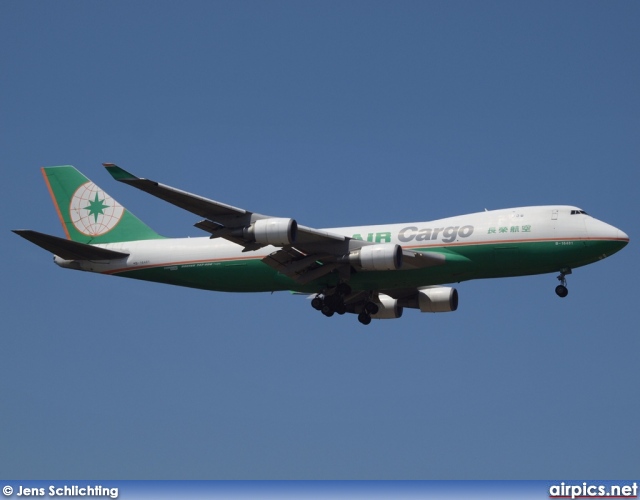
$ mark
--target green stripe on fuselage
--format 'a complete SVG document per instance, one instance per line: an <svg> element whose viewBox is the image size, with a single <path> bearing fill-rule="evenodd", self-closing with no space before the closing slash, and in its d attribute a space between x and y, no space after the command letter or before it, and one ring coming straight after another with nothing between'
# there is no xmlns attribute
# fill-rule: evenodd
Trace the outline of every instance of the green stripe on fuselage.
<svg viewBox="0 0 640 500"><path fill-rule="evenodd" d="M445 284L475 279L530 275L557 272L564 268L575 268L595 262L618 251L625 246L626 242L603 240L550 240L546 241L479 244L416 248L411 250L443 253L447 259L445 265L411 270L367 272L352 272L349 284L355 290L373 290L414 287ZM290 290L312 293L338 283L338 277L334 273L305 285L301 285L262 262L260 258L250 259L229 261L211 261L133 269L115 273L119 276L208 290L231 292L257 292Z"/></svg>

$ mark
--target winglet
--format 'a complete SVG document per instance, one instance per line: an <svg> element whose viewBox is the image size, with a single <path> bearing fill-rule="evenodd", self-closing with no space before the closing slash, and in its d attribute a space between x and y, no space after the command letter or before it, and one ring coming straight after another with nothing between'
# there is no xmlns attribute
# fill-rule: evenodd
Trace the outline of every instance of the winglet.
<svg viewBox="0 0 640 500"><path fill-rule="evenodd" d="M139 178L123 169L112 163L103 163L103 165L112 176L115 180L119 181L128 180L135 180Z"/></svg>

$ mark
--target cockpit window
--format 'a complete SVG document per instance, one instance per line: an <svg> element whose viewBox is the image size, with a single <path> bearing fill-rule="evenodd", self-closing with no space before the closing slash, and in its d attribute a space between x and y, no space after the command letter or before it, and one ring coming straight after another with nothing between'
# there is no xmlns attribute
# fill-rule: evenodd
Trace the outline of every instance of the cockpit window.
<svg viewBox="0 0 640 500"><path fill-rule="evenodd" d="M571 215L581 214L585 215L589 215L583 210L571 210Z"/></svg>

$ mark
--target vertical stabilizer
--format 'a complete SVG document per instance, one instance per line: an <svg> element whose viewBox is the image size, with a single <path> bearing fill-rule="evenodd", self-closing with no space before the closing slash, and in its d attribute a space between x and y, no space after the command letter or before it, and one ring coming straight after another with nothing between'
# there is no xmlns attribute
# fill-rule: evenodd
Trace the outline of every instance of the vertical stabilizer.
<svg viewBox="0 0 640 500"><path fill-rule="evenodd" d="M93 244L164 238L149 227L72 166L59 166L57 167L43 167L42 172L67 238L74 241Z"/></svg>

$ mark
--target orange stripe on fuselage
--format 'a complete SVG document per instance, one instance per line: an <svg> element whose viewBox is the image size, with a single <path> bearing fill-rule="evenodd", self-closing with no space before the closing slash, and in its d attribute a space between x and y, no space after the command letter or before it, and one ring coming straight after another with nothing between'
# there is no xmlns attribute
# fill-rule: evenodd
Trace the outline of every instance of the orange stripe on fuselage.
<svg viewBox="0 0 640 500"><path fill-rule="evenodd" d="M45 167L41 167L41 171L45 181L48 190L53 202L55 208L61 223L64 231L68 240L71 240L71 237L66 225L55 196L47 176L45 172Z"/></svg>
<svg viewBox="0 0 640 500"><path fill-rule="evenodd" d="M403 249L426 248L443 248L459 246L492 245L497 245L507 243L522 243L543 242L566 241L629 241L625 238L610 238L588 237L570 237L564 238L556 237L550 238L511 239L507 240L487 240L472 242L455 242L443 244L439 243L401 246Z"/></svg>
<svg viewBox="0 0 640 500"><path fill-rule="evenodd" d="M235 261L243 261L262 260L264 256L262 257L233 257L202 260L203 259L194 260L171 262L159 264L154 264L123 268L101 272L103 274L115 274L135 270L154 268L168 267L186 265L201 263L211 263Z"/></svg>

